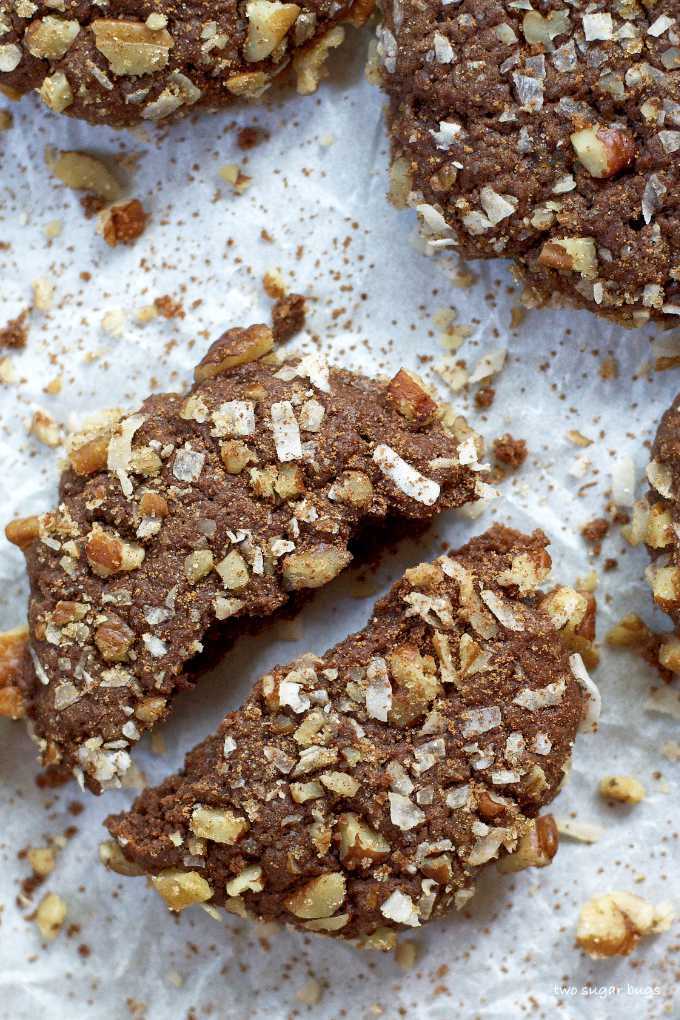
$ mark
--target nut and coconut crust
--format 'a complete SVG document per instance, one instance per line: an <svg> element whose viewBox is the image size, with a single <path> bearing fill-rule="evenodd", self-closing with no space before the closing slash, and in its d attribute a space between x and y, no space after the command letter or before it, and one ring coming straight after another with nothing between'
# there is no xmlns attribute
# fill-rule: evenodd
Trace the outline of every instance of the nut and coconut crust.
<svg viewBox="0 0 680 1020"><path fill-rule="evenodd" d="M153 395L134 414L108 413L69 441L69 466L61 480L61 502L54 511L10 523L6 534L25 554L31 586L29 609L30 643L20 666L18 686L45 764L70 768L95 791L119 783L130 764L129 751L143 733L168 713L174 693L196 682L189 664L226 627L231 635L250 619L267 617L299 594L330 582L353 558L348 545L368 523L377 528L387 517L426 522L442 511L474 501L484 492L482 465L458 463L460 440L431 415L425 422L411 403L402 403L403 375L381 382L329 366L316 354L279 361L271 352L274 337L267 326L228 330L211 348L196 369L196 382L190 393ZM408 396L413 401L415 380L408 376ZM419 409L431 398L422 390Z"/></svg>
<svg viewBox="0 0 680 1020"><path fill-rule="evenodd" d="M145 872L172 910L207 902L245 916L290 923L303 929L389 948L397 931L416 926L470 900L477 870L488 862L517 852L518 860L504 870L549 864L557 848L556 827L550 819L535 821L540 809L553 798L563 780L588 697L572 669L572 662L535 589L550 573L544 534L526 536L498 525L457 552L409 570L376 607L369 624L320 658L310 654L261 678L243 707L227 716L216 733L188 754L183 772L142 793L131 810L109 818L106 824L118 844L105 844L105 860L120 873Z"/></svg>
<svg viewBox="0 0 680 1020"><path fill-rule="evenodd" d="M361 25L371 12L372 1L301 0L300 4L268 0L233 0L216 6L201 0L165 0L132 4L115 0L103 5L87 0L67 0L56 7L41 0L0 0L0 88L14 99L34 89L51 110L98 124L126 127L145 122L165 122L199 108L219 108L239 98L258 99L292 60L300 93L312 93L325 73L324 64L329 52L344 41L343 21Z"/></svg>
<svg viewBox="0 0 680 1020"><path fill-rule="evenodd" d="M595 8L583 0L546 0L538 5L473 0L443 6L436 0L406 0L398 5L386 2L378 46L382 83L390 98L388 118L393 152L391 194L396 203L417 208L432 248L447 247L467 258L514 257L520 277L526 282L528 304L572 303L631 326L653 319L677 325L680 305L680 1L666 0L647 6L625 0Z"/></svg>
<svg viewBox="0 0 680 1020"><path fill-rule="evenodd" d="M677 530L680 524L680 394L661 418L652 450L652 458L646 470L650 488L647 495L634 504L631 522L626 532L627 539L633 544L646 543L652 562L645 572L655 603L670 616L675 628L674 635L664 635L652 645L653 653L662 669L680 675L680 551Z"/></svg>

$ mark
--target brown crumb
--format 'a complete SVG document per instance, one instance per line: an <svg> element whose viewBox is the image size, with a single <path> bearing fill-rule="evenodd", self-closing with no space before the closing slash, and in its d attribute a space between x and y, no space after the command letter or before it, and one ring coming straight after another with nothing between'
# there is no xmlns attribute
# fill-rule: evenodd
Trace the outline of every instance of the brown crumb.
<svg viewBox="0 0 680 1020"><path fill-rule="evenodd" d="M619 368L615 359L612 356L605 358L601 364L599 373L601 378L605 381L618 378L619 372Z"/></svg>
<svg viewBox="0 0 680 1020"><path fill-rule="evenodd" d="M70 771L62 766L54 765L46 768L37 774L34 781L37 787L41 789L54 789L64 785L72 778Z"/></svg>
<svg viewBox="0 0 680 1020"><path fill-rule="evenodd" d="M271 270L264 273L262 280L263 286L266 294L273 300L284 298L287 292L287 288L279 270Z"/></svg>
<svg viewBox="0 0 680 1020"><path fill-rule="evenodd" d="M522 306L513 306L511 310L511 329L515 330L519 328L525 320L527 313L527 309Z"/></svg>
<svg viewBox="0 0 680 1020"><path fill-rule="evenodd" d="M6 347L16 349L25 347L28 337L28 309L24 309L16 318L9 321L4 328L0 329L0 347Z"/></svg>
<svg viewBox="0 0 680 1020"><path fill-rule="evenodd" d="M581 533L585 541L592 546L595 555L599 555L602 547L602 542L609 530L610 524L608 520L604 518L597 518L588 522L581 527Z"/></svg>
<svg viewBox="0 0 680 1020"><path fill-rule="evenodd" d="M493 448L495 459L513 469L520 467L525 462L528 453L526 440L520 439L516 439L507 433L502 436L495 439L493 443Z"/></svg>
<svg viewBox="0 0 680 1020"><path fill-rule="evenodd" d="M185 316L185 312L181 303L169 295L164 295L154 299L154 305L160 315L166 319L178 318L183 319Z"/></svg>
<svg viewBox="0 0 680 1020"><path fill-rule="evenodd" d="M495 398L496 392L494 388L490 386L485 386L480 388L475 395L475 403L479 409L488 409L492 405Z"/></svg>
<svg viewBox="0 0 680 1020"><path fill-rule="evenodd" d="M272 311L272 328L275 340L278 344L288 340L303 328L305 321L305 296L297 294L290 294L275 301Z"/></svg>
<svg viewBox="0 0 680 1020"><path fill-rule="evenodd" d="M254 126L247 126L239 130L237 137L237 143L240 149L245 150L249 150L255 147L264 137L264 132L260 129Z"/></svg>
<svg viewBox="0 0 680 1020"><path fill-rule="evenodd" d="M136 199L127 201L111 206L102 212L98 229L108 245L114 247L118 244L130 245L143 234L148 221L148 215L140 201Z"/></svg>
<svg viewBox="0 0 680 1020"><path fill-rule="evenodd" d="M91 219L99 215L106 206L106 201L102 197L92 194L85 194L80 199L80 203L86 219Z"/></svg>

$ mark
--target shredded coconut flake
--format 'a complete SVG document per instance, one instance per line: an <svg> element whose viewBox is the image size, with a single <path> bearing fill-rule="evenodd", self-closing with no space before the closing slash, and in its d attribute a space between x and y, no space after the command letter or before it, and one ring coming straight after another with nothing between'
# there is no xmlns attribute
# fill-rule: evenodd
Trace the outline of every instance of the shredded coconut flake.
<svg viewBox="0 0 680 1020"><path fill-rule="evenodd" d="M409 798L397 793L390 792L388 795L390 804L390 815L392 823L403 831L407 831L421 824L425 821L425 816L424 812L411 802Z"/></svg>
<svg viewBox="0 0 680 1020"><path fill-rule="evenodd" d="M210 434L216 437L233 436L249 436L254 434L256 429L256 423L254 403L250 401L233 400L223 403L213 411L212 417L214 426Z"/></svg>
<svg viewBox="0 0 680 1020"><path fill-rule="evenodd" d="M56 711L61 711L79 700L83 693L73 684L67 681L55 689L54 698L54 707Z"/></svg>
<svg viewBox="0 0 680 1020"><path fill-rule="evenodd" d="M141 415L132 415L120 422L119 431L111 437L109 441L107 455L107 469L118 477L124 495L128 497L133 493L133 487L128 474L132 456L132 440L135 433L147 419Z"/></svg>
<svg viewBox="0 0 680 1020"><path fill-rule="evenodd" d="M612 40L614 33L614 28L612 16L607 13L597 13L583 15L583 25L585 37L587 41L601 41Z"/></svg>
<svg viewBox="0 0 680 1020"><path fill-rule="evenodd" d="M282 401L271 404L272 430L278 459L282 462L287 462L302 459L303 453L299 426L296 419L291 401Z"/></svg>
<svg viewBox="0 0 680 1020"><path fill-rule="evenodd" d="M467 807L470 801L470 788L467 784L448 791L446 795L446 805L451 809L458 809Z"/></svg>
<svg viewBox="0 0 680 1020"><path fill-rule="evenodd" d="M392 705L392 689L385 660L381 658L373 658L367 666L367 675L368 685L366 693L366 708L369 716L383 722L387 722L389 712Z"/></svg>
<svg viewBox="0 0 680 1020"><path fill-rule="evenodd" d="M649 481L653 488L657 491L664 497L668 499L672 499L672 472L669 466L653 460L647 465L646 474Z"/></svg>
<svg viewBox="0 0 680 1020"><path fill-rule="evenodd" d="M287 680L282 680L279 686L279 702L281 706L289 706L294 712L299 714L304 712L310 708L310 702L308 698L300 694L302 688L300 684Z"/></svg>
<svg viewBox="0 0 680 1020"><path fill-rule="evenodd" d="M480 596L482 600L499 622L508 629L517 632L522 632L525 628L523 622L517 618L506 601L491 590L485 589L480 592Z"/></svg>
<svg viewBox="0 0 680 1020"><path fill-rule="evenodd" d="M502 717L500 708L496 706L490 706L477 709L471 709L465 710L462 731L464 737L468 737L486 732L502 724Z"/></svg>
<svg viewBox="0 0 680 1020"><path fill-rule="evenodd" d="M586 703L580 726L581 731L597 731L601 710L601 696L597 686L589 675L580 654L575 653L569 656L569 663L572 674L586 693Z"/></svg>
<svg viewBox="0 0 680 1020"><path fill-rule="evenodd" d="M427 478L405 461L391 448L384 444L380 444L374 449L373 460L381 470L393 483L398 489L411 498L430 507L436 502L440 494L440 485L435 481Z"/></svg>
<svg viewBox="0 0 680 1020"><path fill-rule="evenodd" d="M173 475L177 480L190 483L196 481L200 476L205 460L205 454L186 448L177 451L173 465Z"/></svg>
<svg viewBox="0 0 680 1020"><path fill-rule="evenodd" d="M430 133L438 149L442 151L447 151L455 140L462 130L461 125L457 123L448 121L440 121L438 131L431 129Z"/></svg>
<svg viewBox="0 0 680 1020"><path fill-rule="evenodd" d="M526 708L530 711L534 711L560 704L566 689L566 681L562 679L538 689L525 688L518 693L513 700L514 703Z"/></svg>
<svg viewBox="0 0 680 1020"><path fill-rule="evenodd" d="M616 504L622 506L632 506L634 501L635 481L635 468L631 456L620 456L612 468L612 496Z"/></svg>
<svg viewBox="0 0 680 1020"><path fill-rule="evenodd" d="M410 896L404 893L399 890L395 890L384 902L381 906L380 910L384 917L395 922L409 926L414 927L420 926L420 922L417 908Z"/></svg>
<svg viewBox="0 0 680 1020"><path fill-rule="evenodd" d="M143 642L151 656L155 658L161 658L167 653L168 647L164 641L154 635L148 634L143 634L142 637Z"/></svg>
<svg viewBox="0 0 680 1020"><path fill-rule="evenodd" d="M605 831L603 827L595 824L580 822L576 820L555 818L556 825L559 832L561 834L584 843L593 844L601 839Z"/></svg>
<svg viewBox="0 0 680 1020"><path fill-rule="evenodd" d="M470 376L469 382L474 383L482 381L500 372L504 366L507 355L507 348L501 348L490 351L482 357Z"/></svg>
<svg viewBox="0 0 680 1020"><path fill-rule="evenodd" d="M304 430L309 432L318 433L321 429L322 422L325 415L325 408L320 402L314 399L309 399L303 404L300 410L300 427Z"/></svg>

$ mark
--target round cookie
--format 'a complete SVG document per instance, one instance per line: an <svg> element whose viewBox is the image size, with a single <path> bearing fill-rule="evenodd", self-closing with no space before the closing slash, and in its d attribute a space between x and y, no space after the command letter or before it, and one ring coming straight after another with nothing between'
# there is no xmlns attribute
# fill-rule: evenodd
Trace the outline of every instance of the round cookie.
<svg viewBox="0 0 680 1020"><path fill-rule="evenodd" d="M433 0L405 0L386 7L378 44L382 83L390 97L388 120L392 142L392 198L399 204L417 208L432 248L449 247L468 258L514 257L530 303L569 302L632 326L651 319L680 323L680 0L662 0L654 5L628 0L596 6L583 0L545 0L536 4L473 0L456 3Z"/></svg>
<svg viewBox="0 0 680 1020"><path fill-rule="evenodd" d="M273 79L293 61L300 93L313 93L324 72L323 66L329 50L339 46L345 33L339 22L362 24L370 12L373 0L300 0L300 4L268 0L251 0L214 5L201 0L146 0L133 4L118 0L103 4L86 0L62 0L58 5L40 0L0 0L0 89L14 99L35 88L50 109L95 123L123 127L146 121L163 121L197 107L222 107L237 97L256 98L267 90Z"/></svg>

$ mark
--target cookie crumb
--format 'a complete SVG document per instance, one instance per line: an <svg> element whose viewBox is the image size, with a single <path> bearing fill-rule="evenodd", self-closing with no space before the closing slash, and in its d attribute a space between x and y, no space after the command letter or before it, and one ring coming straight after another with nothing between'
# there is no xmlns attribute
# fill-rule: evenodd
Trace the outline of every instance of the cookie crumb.
<svg viewBox="0 0 680 1020"><path fill-rule="evenodd" d="M108 207L101 212L97 227L97 231L104 239L109 246L114 247L119 244L130 245L144 233L149 217L142 204L137 198Z"/></svg>
<svg viewBox="0 0 680 1020"><path fill-rule="evenodd" d="M520 439L516 439L507 433L493 441L493 447L494 455L496 460L514 469L520 467L526 460L528 453L526 440Z"/></svg>
<svg viewBox="0 0 680 1020"><path fill-rule="evenodd" d="M29 313L28 309L24 309L16 318L9 320L5 327L0 330L0 347L19 349L25 347L28 339L28 319Z"/></svg>
<svg viewBox="0 0 680 1020"><path fill-rule="evenodd" d="M303 328L305 323L306 300L303 295L291 294L277 300L272 310L272 329L276 343L281 343L290 339Z"/></svg>
<svg viewBox="0 0 680 1020"><path fill-rule="evenodd" d="M596 518L587 522L581 528L581 533L584 539L592 548L595 555L599 555L602 547L602 542L609 530L610 526L610 522L605 518Z"/></svg>

